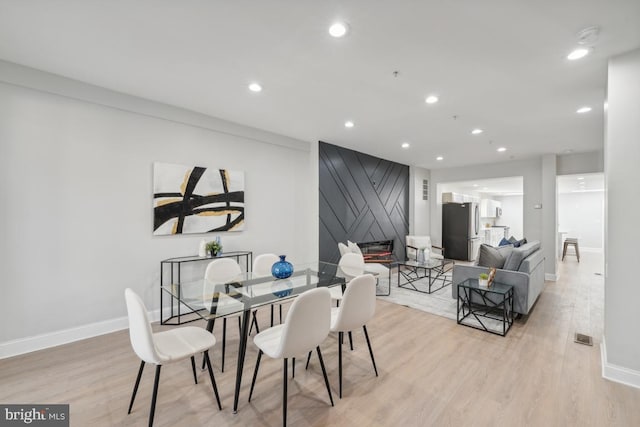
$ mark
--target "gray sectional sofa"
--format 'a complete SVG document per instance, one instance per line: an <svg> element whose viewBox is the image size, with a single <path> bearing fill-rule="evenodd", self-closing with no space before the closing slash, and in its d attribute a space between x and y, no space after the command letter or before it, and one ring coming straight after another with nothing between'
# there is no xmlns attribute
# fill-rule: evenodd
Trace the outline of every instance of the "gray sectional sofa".
<svg viewBox="0 0 640 427"><path fill-rule="evenodd" d="M514 289L514 311L524 315L528 314L544 287L545 278L544 269L544 257L538 241L532 241L517 248L509 247L501 250L507 252L503 268L497 269L495 280L497 282L513 285ZM480 273L487 273L490 268L474 265L461 265L455 264L453 270L453 276L452 297L457 300L458 293L457 285L469 278L477 279Z"/></svg>

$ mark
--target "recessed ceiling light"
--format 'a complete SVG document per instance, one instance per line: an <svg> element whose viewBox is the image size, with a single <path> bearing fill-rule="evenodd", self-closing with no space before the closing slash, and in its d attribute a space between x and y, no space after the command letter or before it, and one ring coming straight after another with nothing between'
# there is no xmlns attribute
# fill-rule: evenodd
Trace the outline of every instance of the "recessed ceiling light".
<svg viewBox="0 0 640 427"><path fill-rule="evenodd" d="M480 185L477 184L473 184L473 187L477 187Z"/></svg>
<svg viewBox="0 0 640 427"><path fill-rule="evenodd" d="M499 152L505 152L507 149L504 147L500 147L496 150Z"/></svg>
<svg viewBox="0 0 640 427"><path fill-rule="evenodd" d="M580 114L589 112L593 109L591 107L585 106L580 108L575 112L580 113Z"/></svg>
<svg viewBox="0 0 640 427"><path fill-rule="evenodd" d="M346 23L340 22L336 22L330 26L329 31L330 35L336 38L344 37L343 36L347 34L348 28L348 27Z"/></svg>
<svg viewBox="0 0 640 427"><path fill-rule="evenodd" d="M353 128L354 126L354 122L352 121L346 121L344 125L347 128Z"/></svg>
<svg viewBox="0 0 640 427"><path fill-rule="evenodd" d="M409 148L410 146L411 145L407 142L405 142L401 144L401 147L405 149Z"/></svg>
<svg viewBox="0 0 640 427"><path fill-rule="evenodd" d="M438 97L434 95L431 95L427 97L425 101L428 104L433 104L438 102L439 100L439 98Z"/></svg>
<svg viewBox="0 0 640 427"><path fill-rule="evenodd" d="M438 161L440 161L444 160L444 157L443 156L440 156L436 157L437 162Z"/></svg>
<svg viewBox="0 0 640 427"><path fill-rule="evenodd" d="M256 83L251 83L249 86L249 90L250 90L253 92L260 92L262 91L262 87L260 84Z"/></svg>
<svg viewBox="0 0 640 427"><path fill-rule="evenodd" d="M579 177L576 179L580 180L584 180L584 177Z"/></svg>
<svg viewBox="0 0 640 427"><path fill-rule="evenodd" d="M471 133L475 135L483 133L483 130L478 128L471 130Z"/></svg>
<svg viewBox="0 0 640 427"><path fill-rule="evenodd" d="M585 57L588 53L589 55L589 49L585 48L577 48L570 53L568 54L567 59L572 60L576 60Z"/></svg>

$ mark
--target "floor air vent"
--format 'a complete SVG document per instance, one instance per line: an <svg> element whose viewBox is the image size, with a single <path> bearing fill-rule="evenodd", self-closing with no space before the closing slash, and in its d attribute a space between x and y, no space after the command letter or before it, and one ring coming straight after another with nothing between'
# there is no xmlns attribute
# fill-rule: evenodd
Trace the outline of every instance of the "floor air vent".
<svg viewBox="0 0 640 427"><path fill-rule="evenodd" d="M593 341L591 336L586 335L578 333L575 333L575 335L574 342L585 345L592 346L593 345Z"/></svg>

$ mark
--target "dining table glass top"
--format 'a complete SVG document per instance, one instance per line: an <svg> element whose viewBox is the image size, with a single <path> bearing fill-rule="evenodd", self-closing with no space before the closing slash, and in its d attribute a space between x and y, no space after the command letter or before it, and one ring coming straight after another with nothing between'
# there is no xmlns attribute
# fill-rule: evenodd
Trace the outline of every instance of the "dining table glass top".
<svg viewBox="0 0 640 427"><path fill-rule="evenodd" d="M188 308L206 320L241 312L256 307L290 299L308 290L319 287L343 286L354 277L365 273L376 274L365 269L354 267L341 267L336 264L321 262L294 264L294 273L287 279L277 279L272 276L258 276L250 272L243 272L237 276L221 281L214 281L203 279L178 284L166 284L162 286L162 291L170 294Z"/></svg>

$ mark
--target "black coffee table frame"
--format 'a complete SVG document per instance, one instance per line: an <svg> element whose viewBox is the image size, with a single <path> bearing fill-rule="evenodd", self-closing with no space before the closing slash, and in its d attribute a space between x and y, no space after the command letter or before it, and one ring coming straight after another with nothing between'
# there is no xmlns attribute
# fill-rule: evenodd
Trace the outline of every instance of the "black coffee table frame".
<svg viewBox="0 0 640 427"><path fill-rule="evenodd" d="M452 277L445 275L453 269L454 261L449 259L436 260L432 259L429 262L421 263L414 261L406 261L394 263L398 270L398 287L412 290L423 293L430 294L452 284ZM428 279L427 284L427 289L423 290L416 287L415 282L423 279ZM401 284L401 276L405 282ZM439 286L436 288L432 287Z"/></svg>

